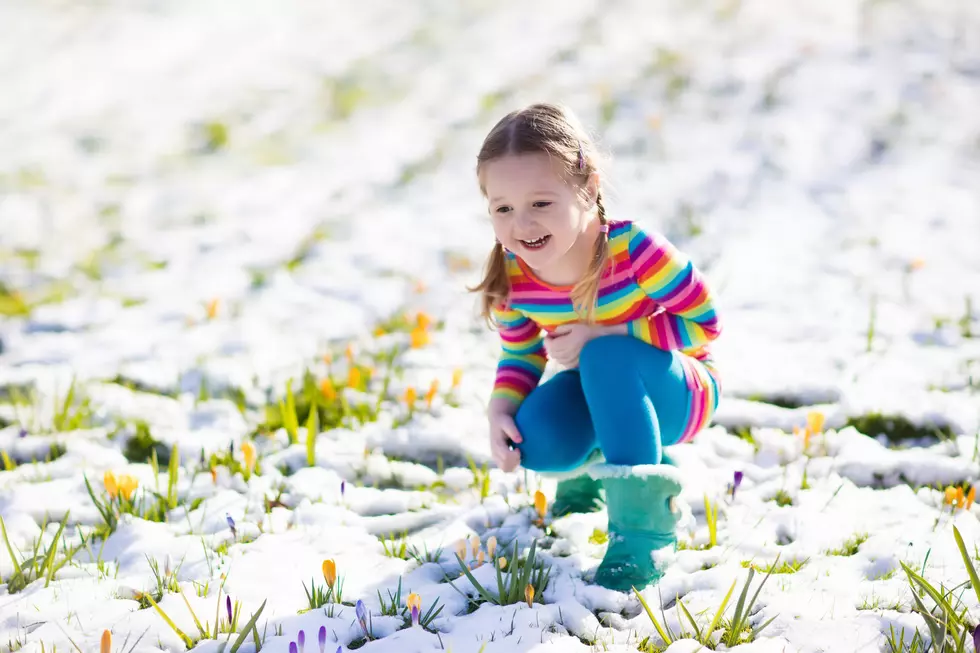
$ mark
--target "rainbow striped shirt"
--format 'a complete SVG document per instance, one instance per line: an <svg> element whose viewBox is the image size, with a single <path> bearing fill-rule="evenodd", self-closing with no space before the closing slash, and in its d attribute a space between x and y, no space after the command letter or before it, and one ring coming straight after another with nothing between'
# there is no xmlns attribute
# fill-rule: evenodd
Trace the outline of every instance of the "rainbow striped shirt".
<svg viewBox="0 0 980 653"><path fill-rule="evenodd" d="M662 235L646 231L629 221L609 221L610 263L600 283L595 318L598 324L627 324L629 334L663 350L678 350L684 354L685 371L693 399L688 424L680 441L687 441L709 421L716 405L720 382L708 345L721 331L710 292L701 274L689 259ZM539 384L547 362L542 330L550 333L559 325L582 321L573 309L570 293L572 286L554 286L539 279L523 260L511 252L505 253L511 288L509 303L493 308L492 316L499 329L502 351L491 396L507 399L518 405Z"/></svg>

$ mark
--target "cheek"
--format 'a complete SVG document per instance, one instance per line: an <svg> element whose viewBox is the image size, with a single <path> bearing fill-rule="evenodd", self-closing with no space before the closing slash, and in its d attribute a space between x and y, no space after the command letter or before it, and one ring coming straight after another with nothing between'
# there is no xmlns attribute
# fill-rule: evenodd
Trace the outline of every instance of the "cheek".
<svg viewBox="0 0 980 653"><path fill-rule="evenodd" d="M491 218L491 225L495 235L498 240L504 241L504 239L509 238L509 221L505 216L493 215Z"/></svg>

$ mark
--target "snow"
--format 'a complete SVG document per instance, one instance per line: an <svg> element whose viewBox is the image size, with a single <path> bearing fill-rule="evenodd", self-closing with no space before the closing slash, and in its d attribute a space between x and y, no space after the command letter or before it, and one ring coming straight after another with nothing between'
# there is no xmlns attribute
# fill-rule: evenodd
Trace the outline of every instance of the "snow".
<svg viewBox="0 0 980 653"><path fill-rule="evenodd" d="M0 640L27 652L95 648L110 629L113 651L178 651L186 644L141 595L158 587L152 567L171 572L195 614L212 625L227 596L242 603L240 627L264 604L257 627L264 652L288 651L301 630L311 651L323 625L329 651L633 651L660 638L635 597L598 588L590 579L607 546L591 538L606 526L604 512L535 523L533 493L554 497L554 482L522 471L506 475L489 463L484 411L499 349L464 288L477 280L492 237L472 169L482 136L509 109L545 98L570 103L610 155L605 196L610 213L665 232L692 255L717 289L726 330L716 347L725 393L713 425L673 454L683 477L681 543L662 581L642 596L675 632L689 626L675 598L706 626L734 581L738 594L752 564L801 563L798 572L773 574L761 591L751 623L773 622L740 652L881 651L891 627L925 633L900 562L949 587L967 580L951 526L970 544L980 538L979 509L944 506L945 486L976 482L980 468L980 256L980 11L968 2L798 3L567 0L435 3L209 2L6 3L0 7L0 287L36 303L29 316L0 319L0 447L14 467L0 473L0 516L18 562L47 551L66 512L69 522L55 552L79 549L54 575L12 592L15 562L0 548ZM315 432L314 466L307 466L306 423L292 445L285 429L252 437L263 410L308 368L322 378L328 350L340 379L348 343L359 358L407 341L407 333L374 336L377 323L402 310L439 320L426 345L403 354L389 396L418 390L418 410L386 402L377 421ZM532 606L483 604L454 557L457 542L477 536L484 551L494 536L501 556L538 538L538 556L553 569L548 587ZM126 444L144 427L162 455L179 454L175 504L162 523L125 515L106 537L85 481L103 501L105 472L137 478L136 503L168 497L168 461L127 460ZM402 581L401 610L410 592L444 607L427 630L382 610ZM876 414L947 434L897 443L854 426ZM322 584L325 559L335 560L347 605L309 610L304 584ZM92 416L83 429L58 429L57 415L72 377ZM195 641L199 630L181 594L166 591L159 606ZM241 467L244 442L253 443L261 470L248 476L208 460L230 456ZM795 433L815 410L825 417L824 431L808 438ZM718 506L717 545L710 546L704 497ZM193 648L217 652L238 636L224 633ZM369 612L369 642L354 613L357 599ZM668 653L695 652L702 645L681 636ZM474 568L478 581L495 586L493 567ZM962 593L975 623L980 609L971 591ZM421 408L433 380L439 390L430 407ZM854 555L834 554L860 534ZM737 471L744 477L733 498L728 489ZM405 542L407 559L384 554Z"/></svg>

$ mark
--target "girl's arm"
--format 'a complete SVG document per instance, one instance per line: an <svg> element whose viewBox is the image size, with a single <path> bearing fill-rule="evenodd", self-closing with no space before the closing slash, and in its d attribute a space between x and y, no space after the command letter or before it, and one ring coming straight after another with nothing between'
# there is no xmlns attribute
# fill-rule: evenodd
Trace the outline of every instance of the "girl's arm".
<svg viewBox="0 0 980 653"><path fill-rule="evenodd" d="M506 410L513 414L524 399L538 384L546 366L547 358L540 326L519 311L501 306L492 309L492 317L498 326L502 350L491 395L489 410Z"/></svg>
<svg viewBox="0 0 980 653"><path fill-rule="evenodd" d="M629 253L635 278L644 292L664 309L651 315L625 324L626 333L664 350L694 349L705 345L720 336L721 328L711 292L702 275L689 258L662 235L647 233L633 223L630 234Z"/></svg>

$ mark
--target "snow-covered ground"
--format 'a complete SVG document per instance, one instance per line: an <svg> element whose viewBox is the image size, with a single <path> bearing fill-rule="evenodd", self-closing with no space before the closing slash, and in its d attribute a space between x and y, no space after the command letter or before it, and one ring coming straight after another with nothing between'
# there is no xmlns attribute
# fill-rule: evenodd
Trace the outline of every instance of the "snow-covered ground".
<svg viewBox="0 0 980 653"><path fill-rule="evenodd" d="M480 471L489 458L483 414L499 346L468 293L493 239L472 171L482 136L505 111L540 99L566 101L596 132L609 157L610 213L665 232L694 255L718 290L726 331L716 347L727 391L714 426L675 454L687 478L681 548L665 579L643 597L675 630L688 624L675 599L707 626L734 580L738 593L751 565L793 562L768 578L753 609L752 624L775 620L741 651L885 651L890 628L926 634L900 561L951 587L967 578L950 526L955 522L971 550L980 533L976 506L944 507L942 487L976 481L980 466L980 9L968 2L742 2L658 0L499 2L226 3L210 2L0 3L0 427L0 515L13 552L0 545L0 649L94 651L108 628L113 651L181 650L187 645L145 597L147 593L201 651L219 650L229 635L203 639L178 586L206 630L229 597L242 606L237 631L261 607L256 630L264 652L315 647L322 626L328 651L654 651L662 642L636 597L601 590L589 580L604 551L605 513L536 522L534 491L553 497L554 485L530 475ZM483 603L454 556L458 542L475 537L508 558L534 541L551 578L532 606ZM377 419L317 430L309 452L305 427L255 434L288 385L297 391L305 368L320 392L378 411ZM135 479L144 519L123 515L109 530L85 483L103 503L106 472ZM310 581L323 587L322 561L330 559L344 580L342 603L306 611ZM443 611L424 628L410 626L408 593ZM39 579L14 567L46 553L67 511L67 525ZM941 428L944 438L889 441L879 433L890 419L919 435ZM718 505L717 545L710 547L704 497ZM792 433L816 410L826 428L810 437ZM472 571L479 582L496 587L491 564ZM369 617L366 638L354 611L359 599ZM980 610L969 590L961 595L976 624ZM672 653L697 650L690 639L664 648ZM745 475L733 499L726 491L736 471ZM381 353L401 346L390 373ZM73 377L75 408L61 408ZM258 470L242 469L254 449Z"/></svg>

